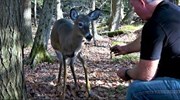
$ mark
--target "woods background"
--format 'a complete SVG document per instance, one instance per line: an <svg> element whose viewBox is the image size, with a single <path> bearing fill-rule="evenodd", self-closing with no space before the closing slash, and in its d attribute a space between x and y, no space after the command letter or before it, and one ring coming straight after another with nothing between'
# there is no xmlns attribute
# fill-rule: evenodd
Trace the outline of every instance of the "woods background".
<svg viewBox="0 0 180 100"><path fill-rule="evenodd" d="M133 66L137 60L139 54L118 57L114 57L111 59L109 59L109 47L116 44L125 44L133 40L136 36L136 30L140 29L144 23L134 12L128 0L0 0L0 70L0 99L3 100L11 99L15 100L40 99L53 99L51 100L59 99L59 95L55 92L56 88L55 85L57 76L58 64L55 59L53 51L49 45L50 40L49 39L50 34L52 25L57 19L64 18L69 18L69 12L71 8L75 8L82 13L87 13L97 8L102 10L101 15L99 19L91 24L91 31L94 35L94 40L92 43L84 45L83 49L86 59L87 63L89 67L90 79L92 86L92 90L104 99L116 99L120 100L124 99L127 82L120 81L116 75L115 71L118 66ZM70 99L75 98L73 99L85 98L82 92L79 96L73 95L72 89L68 89L67 93L69 97L65 97ZM169 0L178 5L180 0ZM81 72L81 67L78 67L80 70L76 69L76 73L82 74ZM81 85L81 90L84 90L83 86L85 85L80 81ZM70 80L68 84L71 84L71 73L68 79ZM77 62L75 66L79 66ZM88 46L88 50L86 49ZM83 80L85 79L78 79Z"/></svg>

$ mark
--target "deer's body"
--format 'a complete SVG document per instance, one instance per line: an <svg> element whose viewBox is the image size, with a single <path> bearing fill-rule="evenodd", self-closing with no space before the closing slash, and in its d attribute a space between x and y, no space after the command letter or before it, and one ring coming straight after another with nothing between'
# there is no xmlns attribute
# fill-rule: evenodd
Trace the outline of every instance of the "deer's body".
<svg viewBox="0 0 180 100"><path fill-rule="evenodd" d="M75 32L78 32L76 28L73 25L73 23L66 19L61 19L57 21L56 21L52 30L51 38L51 42L52 46L55 50L60 52L64 55L69 57L73 55L74 55L74 53L79 51L80 50L83 37L84 36L79 35Z"/></svg>
<svg viewBox="0 0 180 100"><path fill-rule="evenodd" d="M59 70L58 80L58 84L61 84L61 76L62 64L64 67L64 81L63 86L64 84L62 98L60 99L65 99L66 81L67 77L66 72L66 58L70 58L70 66L73 76L75 83L75 85L77 85L76 78L74 70L74 58L77 57L80 61L81 62L84 69L86 82L86 86L88 94L90 94L90 86L87 74L87 72L84 60L82 59L80 50L81 46L83 37L87 39L86 40L90 41L92 37L91 33L90 35L89 27L90 23L92 20L96 20L99 17L100 11L101 10L97 9L91 12L87 15L82 15L84 14L79 15L75 9L71 9L70 13L70 17L73 21L73 23L70 21L66 19L61 19L56 21L53 27L51 34L51 44L55 51L59 60L60 65Z"/></svg>

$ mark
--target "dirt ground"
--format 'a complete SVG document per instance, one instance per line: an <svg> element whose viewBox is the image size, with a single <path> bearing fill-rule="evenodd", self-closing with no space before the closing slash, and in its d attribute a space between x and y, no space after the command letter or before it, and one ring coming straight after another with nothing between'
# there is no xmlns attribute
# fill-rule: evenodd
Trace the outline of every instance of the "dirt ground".
<svg viewBox="0 0 180 100"><path fill-rule="evenodd" d="M137 35L132 34L131 35L127 35L119 36L111 38L103 36L102 39L98 40L97 42L97 46L94 46L93 42L87 43L83 43L82 50L82 52L84 56L84 60L86 61L89 79L90 80L91 88L92 92L98 96L103 100L124 100L126 93L127 87L129 84L129 82L124 82L118 78L116 74L116 70L121 66L130 67L134 65L135 63L131 61L113 61L110 57L110 53L109 48L111 44L111 41L118 40L120 40L126 42L132 41L135 37ZM58 71L59 65L57 61L56 61L52 63L43 62L45 63L38 64L33 70L29 66L25 66L25 75L27 91L29 100L59 100L60 98L59 94L60 95L62 88L57 89L57 81ZM79 88L76 92L74 86L74 82L70 69L68 65L67 82L66 99L69 100L85 100L89 99L86 96L85 81L83 68L78 60L76 60L75 65L75 71L77 78ZM55 56L53 49L52 50L51 46L49 42L48 50L51 55ZM26 54L27 55L28 55L30 51L27 47ZM89 100L93 100L90 97Z"/></svg>

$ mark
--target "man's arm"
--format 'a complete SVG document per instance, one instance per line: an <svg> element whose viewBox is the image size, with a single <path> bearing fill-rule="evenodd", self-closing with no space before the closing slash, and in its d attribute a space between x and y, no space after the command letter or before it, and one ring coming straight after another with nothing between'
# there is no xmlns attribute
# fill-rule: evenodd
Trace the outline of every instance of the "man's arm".
<svg viewBox="0 0 180 100"><path fill-rule="evenodd" d="M143 60L141 59L138 65L132 68L133 69L124 68L125 67L119 68L118 72L117 70L117 75L124 80L128 81L127 80L127 76L126 78L125 73L127 69L128 69L127 73L126 74L134 80L140 80L149 81L153 79L157 70L158 66L159 60Z"/></svg>
<svg viewBox="0 0 180 100"><path fill-rule="evenodd" d="M141 33L134 41L126 45L127 51L127 53L139 52L140 51L141 43Z"/></svg>
<svg viewBox="0 0 180 100"><path fill-rule="evenodd" d="M140 45L141 39L141 34L139 34L139 35L135 40L128 44L123 46L117 45L114 46L110 48L111 52L114 52L115 56L127 54L135 52L139 52L140 50L141 43Z"/></svg>

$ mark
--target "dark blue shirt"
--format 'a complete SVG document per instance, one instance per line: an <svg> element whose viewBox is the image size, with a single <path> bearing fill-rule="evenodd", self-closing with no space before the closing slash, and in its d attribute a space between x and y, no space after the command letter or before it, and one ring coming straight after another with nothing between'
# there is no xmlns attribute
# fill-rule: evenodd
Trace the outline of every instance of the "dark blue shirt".
<svg viewBox="0 0 180 100"><path fill-rule="evenodd" d="M160 60L159 62L158 69L156 75L156 77L170 77L179 78L180 80L180 8L176 5L172 3L168 2L162 1L156 8L152 16L147 22L144 26L142 32L141 49L141 53L140 58L146 60L155 60L159 59Z"/></svg>

